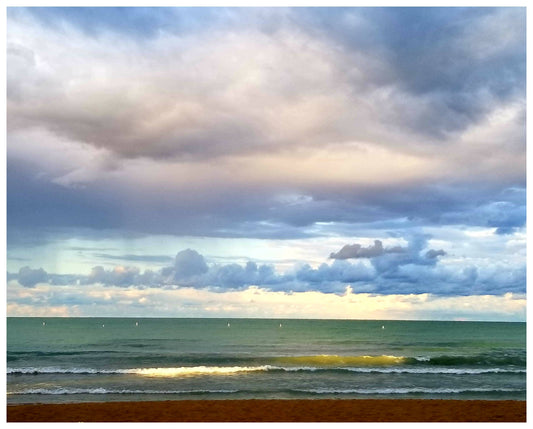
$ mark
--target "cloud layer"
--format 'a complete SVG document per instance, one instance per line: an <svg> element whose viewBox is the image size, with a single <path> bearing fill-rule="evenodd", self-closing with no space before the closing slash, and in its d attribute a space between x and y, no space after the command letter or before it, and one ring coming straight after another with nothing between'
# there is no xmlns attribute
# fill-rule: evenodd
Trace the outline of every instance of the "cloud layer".
<svg viewBox="0 0 533 429"><path fill-rule="evenodd" d="M41 268L35 269L24 267L9 277L17 280L20 285L31 288L40 283L58 284L99 284L110 286L145 288L178 288L187 287L223 292L234 290L244 290L253 285L268 290L289 293L311 291L326 293L345 294L347 287L359 293L396 294L428 294L445 296L466 295L502 295L506 293L525 293L526 267L487 267L463 264L461 268L439 263L439 259L447 254L444 250L428 249L427 236L414 236L406 247L396 246L388 249L384 248L380 240L375 240L374 245L363 247L357 244L344 246L340 251L331 255L342 255L330 263L323 263L314 268L307 264L297 264L283 273L270 264L258 264L250 260L245 264L232 264L208 263L203 255L192 249L185 249L176 254L173 265L157 269L147 269L143 272L138 267L117 265L110 269L99 266L94 267L88 275L61 275L49 274ZM356 263L347 262L348 258L359 259Z"/></svg>
<svg viewBox="0 0 533 429"><path fill-rule="evenodd" d="M162 9L88 10L87 15L76 9L14 9L8 15L8 221L11 226L69 224L82 227L115 228L120 226L149 233L171 232L204 235L299 235L304 231L299 226L327 222L364 222L401 217L419 218L425 223L461 223L501 227L502 233L525 223L525 200L512 197L508 191L525 187L525 15L523 9L321 9ZM120 25L110 25L123 13ZM181 197L168 200L168 193Z"/></svg>
<svg viewBox="0 0 533 429"><path fill-rule="evenodd" d="M84 288L85 292L195 291L199 294L245 294L253 288L273 294L316 294L342 296L348 292L400 297L427 294L440 297L495 296L525 292L526 155L526 8L9 8L7 12L7 210L8 280L24 298L17 305L45 288Z"/></svg>

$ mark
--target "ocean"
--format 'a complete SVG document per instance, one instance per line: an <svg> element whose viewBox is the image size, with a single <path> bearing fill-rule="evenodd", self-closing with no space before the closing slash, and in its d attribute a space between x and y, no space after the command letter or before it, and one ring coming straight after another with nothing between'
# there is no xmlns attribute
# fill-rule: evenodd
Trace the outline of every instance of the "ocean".
<svg viewBox="0 0 533 429"><path fill-rule="evenodd" d="M322 320L119 318L7 318L7 403L63 403L67 402L205 399L414 398L449 399L526 399L526 323L474 322Z"/></svg>

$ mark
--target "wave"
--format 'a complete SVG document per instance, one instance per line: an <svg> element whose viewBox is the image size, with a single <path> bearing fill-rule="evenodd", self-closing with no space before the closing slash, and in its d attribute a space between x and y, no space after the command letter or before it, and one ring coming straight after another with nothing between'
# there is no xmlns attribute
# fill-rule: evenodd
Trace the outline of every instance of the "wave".
<svg viewBox="0 0 533 429"><path fill-rule="evenodd" d="M440 366L452 366L456 367L463 366L502 366L506 365L526 367L526 358L525 353L521 355L501 353L503 354L491 353L493 354L484 354L467 356L461 355L445 355L426 357L420 357L410 358L406 360L406 364L421 364Z"/></svg>
<svg viewBox="0 0 533 429"><path fill-rule="evenodd" d="M481 367L486 366L490 367L509 366L526 367L526 359L525 355L507 354L494 354L496 353L467 356L457 355L423 356L411 357L388 355L370 356L366 355L356 356L328 355L292 356L274 358L274 362L284 364L293 365L297 364L302 365L320 367L371 367L412 366L432 366L455 367L474 366Z"/></svg>
<svg viewBox="0 0 533 429"><path fill-rule="evenodd" d="M138 368L127 370L122 370L126 373L152 377L172 377L194 375L230 375L238 373L247 372L267 371L270 367L265 365L266 366L244 367L239 366L227 367L208 367L204 366L190 367L162 368Z"/></svg>
<svg viewBox="0 0 533 429"><path fill-rule="evenodd" d="M472 375L477 374L500 373L526 373L526 369L486 368L482 369L472 368L406 368L378 368L380 369L372 368L339 368L339 370L345 370L350 372L369 373L382 373L387 374L398 373L421 374L454 374L458 375L465 374L470 374Z"/></svg>
<svg viewBox="0 0 533 429"><path fill-rule="evenodd" d="M159 368L140 368L118 369L71 368L47 367L38 368L34 367L14 368L7 368L7 374L130 374L153 377L173 377L193 375L229 375L243 372L266 371L271 368L268 366L242 367L241 366L223 367L217 367L197 366L195 367L181 367Z"/></svg>
<svg viewBox="0 0 533 429"><path fill-rule="evenodd" d="M17 391L7 392L7 395L29 395L33 394L38 395L65 395L88 394L96 394L100 395L107 394L141 395L145 394L152 395L177 394L211 394L220 393L227 394L238 393L239 390L167 390L159 390L119 389L93 388L54 388L50 389L44 388L34 388Z"/></svg>
<svg viewBox="0 0 533 429"><path fill-rule="evenodd" d="M433 388L412 387L408 388L398 388L364 389L321 389L295 390L295 392L317 394L349 394L372 395L387 395L424 394L453 394L476 393L522 393L526 391L524 389L504 388Z"/></svg>
<svg viewBox="0 0 533 429"><path fill-rule="evenodd" d="M491 368L446 368L424 367L333 367L329 368L311 367L280 367L272 366L267 369L271 371L300 372L350 372L354 373L399 374L453 374L457 375L468 374L474 375L479 374L500 373L505 374L513 374L526 373L526 369Z"/></svg>
<svg viewBox="0 0 533 429"><path fill-rule="evenodd" d="M404 363L406 358L402 356L391 356L387 355L375 356L370 356L366 355L360 356L319 355L313 355L311 356L295 356L279 357L275 359L278 362L292 364L312 364L322 366L343 366L347 365L358 366L370 366L395 365Z"/></svg>
<svg viewBox="0 0 533 429"><path fill-rule="evenodd" d="M445 354L439 355L413 356L377 355L340 355L328 354L301 356L255 356L206 354L200 356L196 354L177 355L169 354L152 354L142 355L122 354L110 351L100 352L91 351L79 352L9 352L7 362L15 366L15 362L22 358L27 362L33 356L38 363L43 358L65 357L78 355L83 358L87 365L92 365L88 362L101 362L103 354L110 353L115 356L106 357L106 361L115 362L128 362L132 366L141 366L150 360L158 363L160 367L170 367L178 361L185 367L197 367L200 359L205 367L253 367L258 365L287 366L300 366L321 368L342 367L398 367L413 366L462 367L513 367L526 368L526 352L512 350L507 352L496 352L472 355Z"/></svg>
<svg viewBox="0 0 533 429"><path fill-rule="evenodd" d="M70 368L48 367L33 367L11 368L7 367L7 374L63 374L106 374L121 373L122 370L108 370L102 369L80 368Z"/></svg>
<svg viewBox="0 0 533 429"><path fill-rule="evenodd" d="M14 375L20 374L27 375L50 374L127 374L151 377L164 377L168 378L201 375L230 375L249 372L349 372L354 373L411 374L444 374L467 375L496 373L507 374L515 374L526 373L526 369L508 368L458 368L414 367L332 367L328 368L304 366L284 366L262 365L260 366L251 366L213 367L201 366L191 367L147 368L109 369L81 368L38 367L7 368L7 374Z"/></svg>
<svg viewBox="0 0 533 429"><path fill-rule="evenodd" d="M78 356L76 355L84 356L91 355L114 354L120 354L124 352L116 350L82 350L78 351L74 350L64 351L41 351L35 350L33 351L8 351L7 356L12 358L25 357L44 357L67 356Z"/></svg>
<svg viewBox="0 0 533 429"><path fill-rule="evenodd" d="M111 389L99 387L97 388L33 388L16 391L8 391L6 395L76 395L80 394L103 395L197 395L220 394L254 394L258 393L283 394L283 393L294 394L328 395L332 394L383 395L431 394L435 395L479 393L492 394L503 393L524 393L526 389L506 388L437 388L415 387L401 388L403 387L387 388L365 389L338 389L334 388L330 389L325 388L313 389L289 389L272 392L245 390L214 389L188 390L115 389Z"/></svg>

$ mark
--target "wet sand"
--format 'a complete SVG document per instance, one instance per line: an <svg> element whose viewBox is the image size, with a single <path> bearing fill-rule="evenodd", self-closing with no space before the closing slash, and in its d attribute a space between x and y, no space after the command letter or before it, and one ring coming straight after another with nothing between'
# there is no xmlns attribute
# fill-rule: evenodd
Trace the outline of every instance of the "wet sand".
<svg viewBox="0 0 533 429"><path fill-rule="evenodd" d="M125 402L54 404L7 405L7 422L13 422L526 422L526 401L433 400L305 400L252 400L196 400L141 402Z"/></svg>

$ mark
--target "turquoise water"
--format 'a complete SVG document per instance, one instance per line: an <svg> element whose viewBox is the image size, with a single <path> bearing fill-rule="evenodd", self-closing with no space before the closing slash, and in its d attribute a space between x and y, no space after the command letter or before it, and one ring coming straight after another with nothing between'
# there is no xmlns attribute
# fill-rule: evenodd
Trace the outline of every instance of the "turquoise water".
<svg viewBox="0 0 533 429"><path fill-rule="evenodd" d="M526 323L393 321L232 319L34 318L7 318L7 403L132 400L272 398L434 398L457 399L526 399Z"/></svg>

